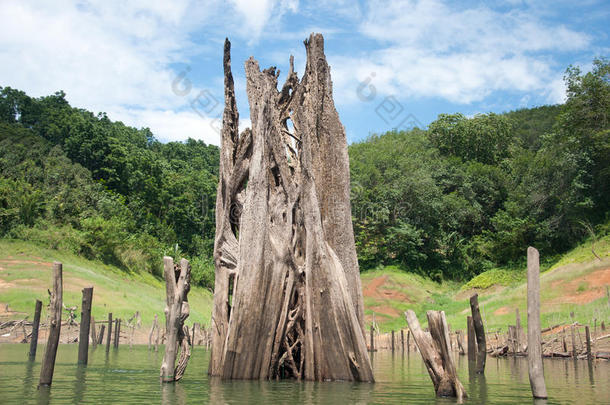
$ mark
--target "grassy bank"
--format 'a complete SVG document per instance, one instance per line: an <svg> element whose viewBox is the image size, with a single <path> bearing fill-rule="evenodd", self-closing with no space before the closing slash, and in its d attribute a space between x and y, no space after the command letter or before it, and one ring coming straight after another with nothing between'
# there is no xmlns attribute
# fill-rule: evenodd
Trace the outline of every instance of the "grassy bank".
<svg viewBox="0 0 610 405"><path fill-rule="evenodd" d="M470 312L468 299L474 292L478 293L482 314L489 330L506 330L508 324L515 324L515 309L519 308L522 324L527 325L526 296L526 265L515 268L493 269L474 278L464 285L450 282L437 283L392 266L363 273L362 278L365 303L365 315L367 322L376 321L383 332L407 326L402 313L407 309L413 309L424 322L426 310L434 309L444 310L453 329L465 329L466 317ZM605 290L610 284L610 235L594 242L595 253L602 259L596 259L591 250L593 243L588 241L562 256L543 264L541 279L541 318L543 327L570 322L572 312L576 322L593 325L595 319L610 323L610 307Z"/></svg>
<svg viewBox="0 0 610 405"><path fill-rule="evenodd" d="M165 289L164 282L145 272L127 272L100 262L87 260L71 254L41 247L31 243L19 241L0 240L0 296L1 310L5 316L21 318L28 313L32 319L35 298L43 301L43 320L46 315L46 306L49 301L47 289L52 286L51 275L51 266L53 261L63 262L64 303L67 307L78 306L80 311L82 296L81 290L89 285L94 287L92 315L97 319L106 319L108 312L112 312L114 317L129 319L136 311L140 311L143 324L150 325L155 314L159 314L162 322L165 303ZM212 304L212 293L200 287L192 287L188 297L191 310L189 322L200 322L209 326ZM5 313L5 306L8 302L11 311L10 315Z"/></svg>

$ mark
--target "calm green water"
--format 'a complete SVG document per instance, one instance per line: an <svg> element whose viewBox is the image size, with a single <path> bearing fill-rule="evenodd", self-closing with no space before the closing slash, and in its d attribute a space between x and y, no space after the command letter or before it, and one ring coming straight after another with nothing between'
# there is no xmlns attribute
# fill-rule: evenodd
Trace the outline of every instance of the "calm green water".
<svg viewBox="0 0 610 405"><path fill-rule="evenodd" d="M0 404L184 404L189 403L250 404L366 404L370 403L383 404L454 404L455 400L435 398L431 383L418 352L407 355L385 352L375 353L372 359L377 382L373 384L342 383L315 383L287 381L275 382L243 381L223 382L210 378L206 375L209 352L199 347L194 348L185 377L180 383L160 385L158 375L163 353L149 352L146 346L122 347L117 351L112 349L107 358L103 347L90 351L89 364L86 368L76 367L77 345L62 345L59 349L51 392L37 389L43 346L39 346L37 361L33 364L26 361L28 345L0 345ZM550 398L547 404L610 404L610 364L562 360L544 360L545 374ZM470 396L466 404L522 404L532 403L527 370L526 359L488 359L485 377L469 375L467 360L462 356L457 356L460 378Z"/></svg>

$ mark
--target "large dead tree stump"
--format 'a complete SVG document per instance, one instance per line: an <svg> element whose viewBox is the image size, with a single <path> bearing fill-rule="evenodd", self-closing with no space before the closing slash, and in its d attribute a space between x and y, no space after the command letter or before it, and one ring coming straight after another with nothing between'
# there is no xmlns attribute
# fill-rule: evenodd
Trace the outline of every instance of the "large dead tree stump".
<svg viewBox="0 0 610 405"><path fill-rule="evenodd" d="M478 294L475 293L474 295L470 297L470 302L472 317L477 346L476 365L476 373L484 373L486 361L486 355L487 351L486 338L483 321L481 315L478 302Z"/></svg>
<svg viewBox="0 0 610 405"><path fill-rule="evenodd" d="M184 322L189 315L190 311L187 296L190 289L190 281L191 271L189 262L185 259L180 260L180 267L175 267L171 257L164 257L164 274L166 282L166 306L165 310L166 322L166 331L167 339L165 347L165 353L161 367L161 382L171 382L180 380L184 374L190 354L190 346L188 336L188 327L185 327ZM180 356L177 367L175 366L177 355L180 348Z"/></svg>
<svg viewBox="0 0 610 405"><path fill-rule="evenodd" d="M56 357L60 337L61 327L61 318L63 298L63 290L62 263L58 262L53 262L53 291L50 296L49 315L50 324L49 325L49 331L47 343L44 355L42 362L39 382L39 386L50 386L52 382Z"/></svg>
<svg viewBox="0 0 610 405"><path fill-rule="evenodd" d="M224 52L225 96L216 215L215 262L216 266L211 355L209 374L230 379L270 379L283 377L310 380L374 381L365 342L362 294L351 220L348 153L345 132L334 106L330 70L325 58L323 37L313 33L305 43L307 59L304 75L300 81L294 70L292 56L286 81L281 90L277 88L279 72L274 67L261 71L257 61L251 58L245 62L246 78L252 128L238 134L238 117L230 59L230 42L226 40Z"/></svg>
<svg viewBox="0 0 610 405"><path fill-rule="evenodd" d="M405 313L409 328L412 332L416 345L419 350L425 365L432 380L435 390L437 396L456 397L460 401L468 396L457 376L456 368L452 360L449 341L450 341L445 315L443 311L427 311L428 325L429 332L423 331L415 314L411 309Z"/></svg>

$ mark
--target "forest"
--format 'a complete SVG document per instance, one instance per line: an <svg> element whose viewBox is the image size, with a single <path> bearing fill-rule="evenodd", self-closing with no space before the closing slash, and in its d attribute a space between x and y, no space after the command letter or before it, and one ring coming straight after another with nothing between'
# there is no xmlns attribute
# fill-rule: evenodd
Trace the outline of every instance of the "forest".
<svg viewBox="0 0 610 405"><path fill-rule="evenodd" d="M609 218L610 170L610 61L596 58L590 73L571 66L565 72L567 98L564 104L517 110L500 114L489 113L467 117L461 114L442 114L426 128L407 131L392 130L349 145L352 214L357 253L361 271L391 264L436 279L466 280L488 269L523 265L527 245L538 247L543 258L563 253L585 238L597 238L610 232ZM196 140L161 143L148 128L136 129L110 119L105 113L96 114L70 105L63 91L36 99L17 89L0 86L0 237L27 240L116 265L129 272L144 271L162 277L162 256L187 257L191 261L193 282L212 289L215 268L212 259L219 148Z"/></svg>

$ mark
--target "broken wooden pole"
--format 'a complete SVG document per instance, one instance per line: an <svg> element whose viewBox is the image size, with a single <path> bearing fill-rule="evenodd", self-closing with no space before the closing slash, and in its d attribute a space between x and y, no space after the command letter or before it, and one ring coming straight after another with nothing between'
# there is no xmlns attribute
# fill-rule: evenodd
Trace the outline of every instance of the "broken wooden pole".
<svg viewBox="0 0 610 405"><path fill-rule="evenodd" d="M459 380L457 374L450 352L448 330L444 311L427 311L429 333L422 330L414 311L408 310L405 314L409 328L413 333L415 343L420 352L425 365L435 388L436 395L440 397L457 397L458 402L467 397L466 391Z"/></svg>
<svg viewBox="0 0 610 405"><path fill-rule="evenodd" d="M407 332L407 352L410 352L410 337L411 333L410 328Z"/></svg>
<svg viewBox="0 0 610 405"><path fill-rule="evenodd" d="M112 324L113 320L112 317L112 313L109 313L108 316L108 322L107 320L108 326L107 336L106 349L106 353L108 353L110 349L112 334Z"/></svg>
<svg viewBox="0 0 610 405"><path fill-rule="evenodd" d="M518 308L515 309L516 321L516 326L515 324L516 330L515 338L516 340L516 352L522 352L524 351L523 347L524 339L523 341L524 336L523 329L521 325L520 313Z"/></svg>
<svg viewBox="0 0 610 405"><path fill-rule="evenodd" d="M532 247L528 247L527 252L527 312L528 334L528 347L527 351L528 359L528 369L531 389L534 398L547 399L547 393L544 378L541 349L540 305L540 285L539 262L539 251Z"/></svg>
<svg viewBox="0 0 610 405"><path fill-rule="evenodd" d="M34 360L36 356L37 347L38 339L38 335L41 315L42 303L40 300L36 300L35 307L35 312L32 327L32 332L30 344L29 356L28 356L30 360Z"/></svg>
<svg viewBox="0 0 610 405"><path fill-rule="evenodd" d="M121 318L118 318L118 324L116 334L116 339L115 343L117 349L118 348L120 343L120 332L122 320Z"/></svg>
<svg viewBox="0 0 610 405"><path fill-rule="evenodd" d="M391 332L391 349L393 353L395 350L395 332L393 329Z"/></svg>
<svg viewBox="0 0 610 405"><path fill-rule="evenodd" d="M465 353L464 347L463 344L463 340L462 331L460 330L458 331L456 331L456 338L460 355L464 355Z"/></svg>
<svg viewBox="0 0 610 405"><path fill-rule="evenodd" d="M165 352L160 372L161 382L170 382L177 381L182 378L184 372L190 355L190 348L188 342L188 328L184 329L184 322L189 315L190 310L187 297L190 287L191 268L187 259L181 259L179 269L174 267L173 259L170 257L164 257L164 275L166 283L166 305L165 309L167 342L165 346ZM178 348L180 348L180 358L178 362L178 366L175 366Z"/></svg>
<svg viewBox="0 0 610 405"><path fill-rule="evenodd" d="M476 338L475 334L473 321L472 316L467 316L467 346L468 362L476 362Z"/></svg>
<svg viewBox="0 0 610 405"><path fill-rule="evenodd" d="M39 386L50 386L52 382L55 363L61 328L61 318L62 308L63 290L62 263L54 261L52 270L53 272L53 290L51 294L49 309L50 311L49 316L50 322L48 339L41 367Z"/></svg>
<svg viewBox="0 0 610 405"><path fill-rule="evenodd" d="M478 299L478 294L475 293L474 295L470 297L470 303L473 323L477 345L476 368L476 373L484 373L486 358L486 337L483 322L479 308Z"/></svg>
<svg viewBox="0 0 610 405"><path fill-rule="evenodd" d="M81 320L80 325L78 356L78 364L88 364L88 352L90 328L92 299L93 293L93 287L87 287L82 290Z"/></svg>
<svg viewBox="0 0 610 405"><path fill-rule="evenodd" d="M102 323L100 330L100 332L98 336L98 344L101 345L103 344L104 333L105 329L105 325L103 324Z"/></svg>
<svg viewBox="0 0 610 405"><path fill-rule="evenodd" d="M95 319L92 315L91 320L90 335L92 344L94 349L97 346L98 342L97 336L97 332Z"/></svg>
<svg viewBox="0 0 610 405"><path fill-rule="evenodd" d="M401 328L400 332L401 336L401 350L403 353L405 348L404 343L405 345L404 338L404 330Z"/></svg>
<svg viewBox="0 0 610 405"><path fill-rule="evenodd" d="M374 328L373 324L371 324L370 329L370 348L369 348L371 352L373 352L375 351L374 342Z"/></svg>
<svg viewBox="0 0 610 405"><path fill-rule="evenodd" d="M586 343L587 359L590 360L592 359L591 346L591 338L589 326L587 325L586 327L585 325Z"/></svg>

